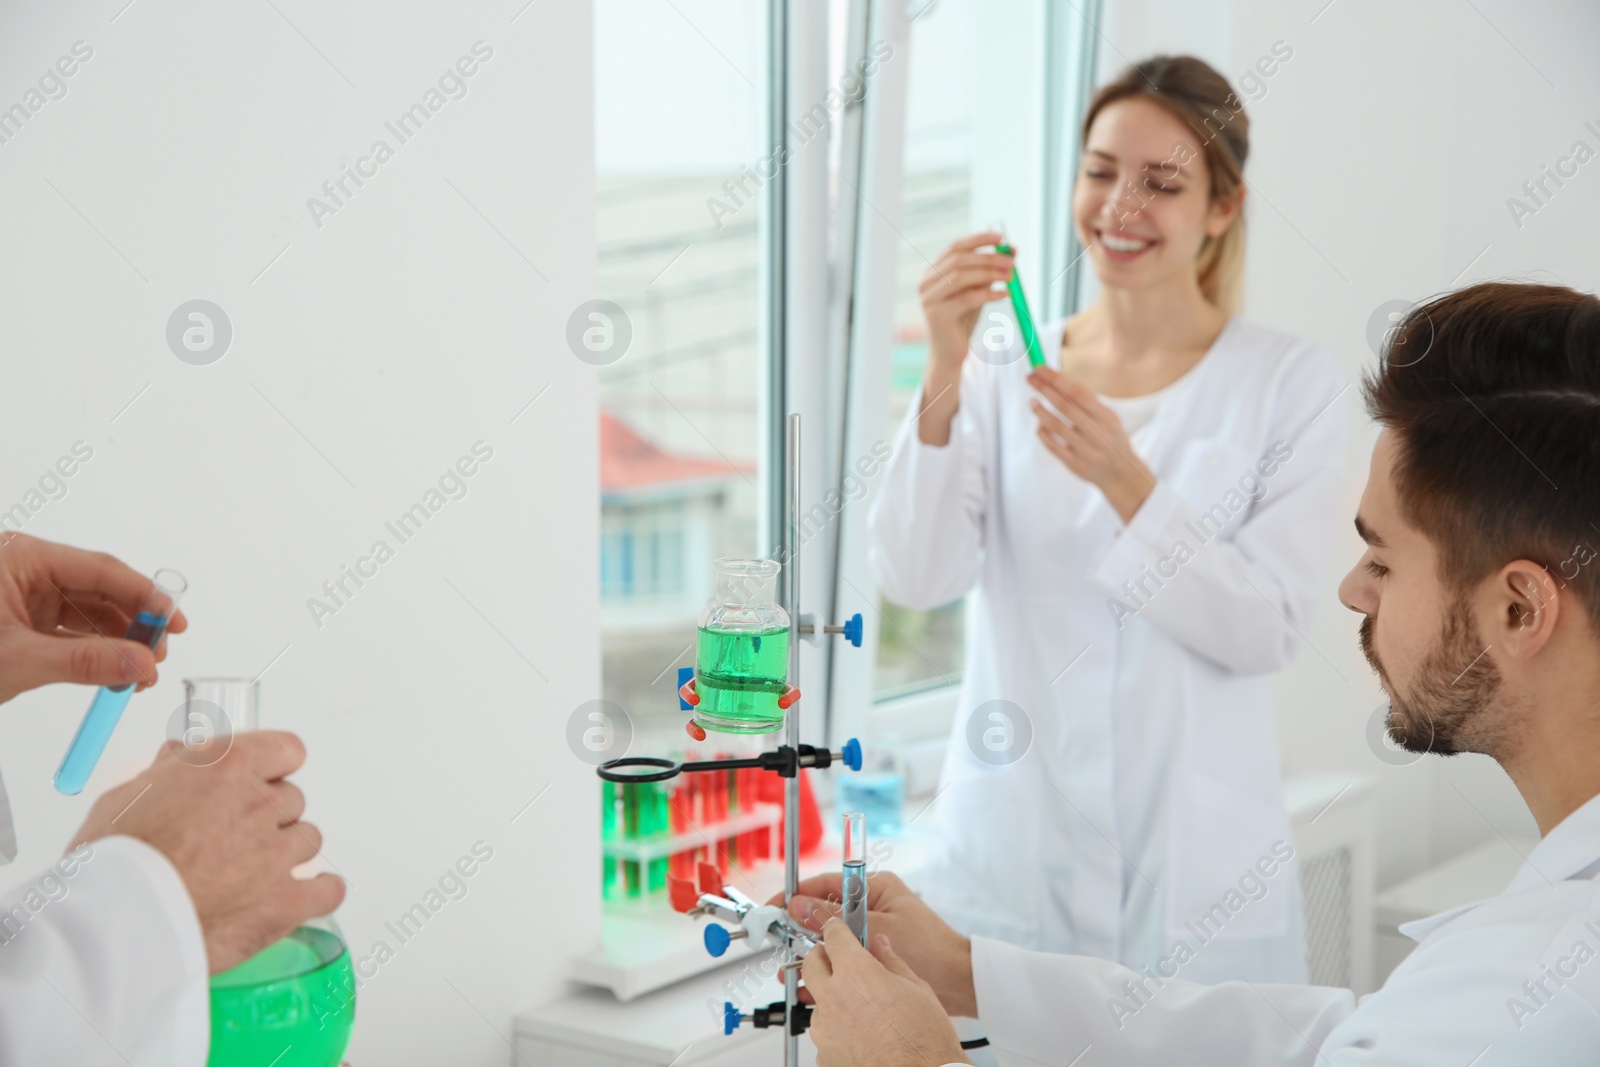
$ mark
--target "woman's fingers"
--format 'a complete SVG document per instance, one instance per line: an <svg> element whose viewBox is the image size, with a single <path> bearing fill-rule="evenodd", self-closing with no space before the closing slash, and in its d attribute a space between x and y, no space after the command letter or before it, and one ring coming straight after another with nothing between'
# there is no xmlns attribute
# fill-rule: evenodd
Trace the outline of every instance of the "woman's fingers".
<svg viewBox="0 0 1600 1067"><path fill-rule="evenodd" d="M973 251L979 248L996 245L1002 239L1002 235L996 231L982 231L959 238L951 243L948 248L948 252Z"/></svg>
<svg viewBox="0 0 1600 1067"><path fill-rule="evenodd" d="M1003 253L985 252L964 252L958 253L948 252L933 263L934 270L947 271L961 269L981 269L1008 274L1014 265L1014 257Z"/></svg>
<svg viewBox="0 0 1600 1067"><path fill-rule="evenodd" d="M1049 367L1033 368L1028 377L1029 384L1060 410L1067 412L1081 407L1062 383L1071 380Z"/></svg>
<svg viewBox="0 0 1600 1067"><path fill-rule="evenodd" d="M1087 441L1081 429L1052 412L1036 398L1031 404L1038 419L1036 434L1045 447L1076 475L1085 476L1093 457L1093 442Z"/></svg>
<svg viewBox="0 0 1600 1067"><path fill-rule="evenodd" d="M1033 410L1039 421L1040 427L1057 437L1066 445L1071 446L1081 439L1081 430L1076 424L1062 417L1036 398L1030 402Z"/></svg>
<svg viewBox="0 0 1600 1067"><path fill-rule="evenodd" d="M944 300L972 289L980 289L985 292L996 292L993 286L1004 281L1004 276L985 268L974 267L949 271L939 275L931 275L923 282L922 293L925 300L934 301Z"/></svg>
<svg viewBox="0 0 1600 1067"><path fill-rule="evenodd" d="M1041 425L1035 433L1046 448L1074 473L1079 473L1079 460L1062 442Z"/></svg>
<svg viewBox="0 0 1600 1067"><path fill-rule="evenodd" d="M1107 410L1094 393L1071 376L1048 367L1039 367L1032 370L1028 377L1029 384L1052 401L1057 409L1069 415L1081 415L1092 421Z"/></svg>

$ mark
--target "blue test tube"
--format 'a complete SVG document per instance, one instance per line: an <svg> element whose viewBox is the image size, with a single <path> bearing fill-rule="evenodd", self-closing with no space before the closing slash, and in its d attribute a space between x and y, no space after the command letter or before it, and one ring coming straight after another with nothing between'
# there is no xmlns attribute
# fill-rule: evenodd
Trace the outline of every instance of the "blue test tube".
<svg viewBox="0 0 1600 1067"><path fill-rule="evenodd" d="M55 788L64 795L76 795L83 790L136 687L135 682L117 687L101 687L97 692L54 778ZM161 640L187 586L187 580L176 570L164 569L155 572L151 589L145 595L124 637L145 644L154 651Z"/></svg>
<svg viewBox="0 0 1600 1067"><path fill-rule="evenodd" d="M868 895L866 868L866 816L860 812L843 813L843 830L842 919L864 946L867 941Z"/></svg>

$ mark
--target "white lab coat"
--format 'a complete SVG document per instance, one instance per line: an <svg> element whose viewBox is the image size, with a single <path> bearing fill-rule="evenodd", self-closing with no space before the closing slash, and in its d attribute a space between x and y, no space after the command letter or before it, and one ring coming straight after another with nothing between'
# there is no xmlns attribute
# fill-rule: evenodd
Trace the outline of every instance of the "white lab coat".
<svg viewBox="0 0 1600 1067"><path fill-rule="evenodd" d="M185 885L168 859L150 845L125 835L100 839L8 894L0 902L0 1065L11 1067L204 1067L209 1045L208 959L198 918Z"/></svg>
<svg viewBox="0 0 1600 1067"><path fill-rule="evenodd" d="M871 561L885 596L902 605L932 609L973 591L958 712L935 805L924 896L954 927L1029 948L1094 955L1135 965L1156 961L1191 922L1236 889L1258 860L1291 846L1274 735L1270 674L1292 660L1324 585L1337 526L1348 429L1347 380L1333 351L1234 317L1198 364L1164 393L1154 417L1131 434L1132 445L1159 482L1126 526L1098 488L1074 475L1037 440L1025 359L1001 366L969 356L962 371L960 407L948 446L928 447L916 438L920 394L909 409L869 519ZM1295 864L1277 870L1272 890L1232 917L1194 971L1208 980L1305 981L1302 921ZM1026 755L1006 766L981 761L974 753L1011 728L1013 744L1031 731ZM1050 366L1058 366L1063 324L1052 324L1040 336Z"/></svg>
<svg viewBox="0 0 1600 1067"><path fill-rule="evenodd" d="M1177 968L1175 978L1140 974L1107 961L1075 956L1049 956L981 938L973 941L973 972L980 1016L1001 1064L1164 1067L1176 1064L1278 1067L1590 1067L1600 1060L1600 800L1597 796L1567 818L1533 850L1503 895L1399 927L1420 943L1377 992L1356 1000L1349 990L1329 987L1257 985L1242 981L1210 986L1186 980L1187 968Z"/></svg>

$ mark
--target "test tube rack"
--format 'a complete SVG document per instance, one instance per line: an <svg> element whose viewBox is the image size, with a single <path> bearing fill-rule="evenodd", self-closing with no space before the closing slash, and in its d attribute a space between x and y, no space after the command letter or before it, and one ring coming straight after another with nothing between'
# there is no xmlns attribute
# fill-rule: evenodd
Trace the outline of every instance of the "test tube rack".
<svg viewBox="0 0 1600 1067"><path fill-rule="evenodd" d="M745 870L781 855L782 806L758 798L758 770L740 769L717 774L702 774L674 783L602 783L602 846L604 898L611 907L625 907L633 900L645 901L666 890L668 876L694 879L698 863L709 861L725 874L735 866Z"/></svg>

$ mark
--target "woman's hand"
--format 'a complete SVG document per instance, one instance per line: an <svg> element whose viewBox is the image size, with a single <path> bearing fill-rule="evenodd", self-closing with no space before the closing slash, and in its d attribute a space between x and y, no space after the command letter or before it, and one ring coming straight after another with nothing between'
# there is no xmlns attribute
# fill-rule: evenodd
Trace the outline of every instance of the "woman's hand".
<svg viewBox="0 0 1600 1067"><path fill-rule="evenodd" d="M966 236L952 243L922 277L919 289L928 331L930 368L952 369L958 367L966 356L973 331L983 305L1005 296L995 285L1007 282L1013 268L1014 256L976 250L999 243L1003 236L997 232L984 232Z"/></svg>
<svg viewBox="0 0 1600 1067"><path fill-rule="evenodd" d="M1027 380L1048 403L1035 398L1031 405L1038 419L1037 434L1044 445L1074 473L1099 487L1125 524L1130 521L1157 483L1153 471L1137 456L1119 418L1093 392L1069 376L1047 366L1033 368Z"/></svg>
<svg viewBox="0 0 1600 1067"><path fill-rule="evenodd" d="M941 448L949 443L952 424L959 408L959 383L962 364L969 350L970 339L983 305L1004 295L995 287L1008 279L1013 268L1014 256L976 250L1002 240L998 232L972 234L953 242L923 276L919 286L928 333L929 355L923 386L922 407L918 420L918 436L921 443Z"/></svg>

